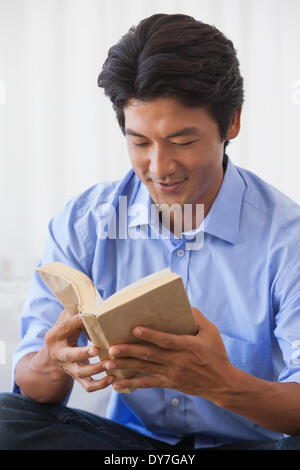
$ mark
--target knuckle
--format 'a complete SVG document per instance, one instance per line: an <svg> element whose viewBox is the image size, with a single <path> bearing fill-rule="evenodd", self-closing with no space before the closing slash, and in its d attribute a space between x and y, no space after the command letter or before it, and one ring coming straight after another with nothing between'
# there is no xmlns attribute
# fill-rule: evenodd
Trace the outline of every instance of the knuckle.
<svg viewBox="0 0 300 470"><path fill-rule="evenodd" d="M80 366L76 363L74 364L73 365L73 376L76 377L82 377L81 370Z"/></svg>
<svg viewBox="0 0 300 470"><path fill-rule="evenodd" d="M176 367L180 358L178 358L178 354L174 353L172 353L168 355L167 360L168 364L172 365L170 366L174 366Z"/></svg>
<svg viewBox="0 0 300 470"><path fill-rule="evenodd" d="M143 371L147 372L151 372L152 368L152 364L151 364L148 362L145 363L141 366L143 367Z"/></svg>
<svg viewBox="0 0 300 470"><path fill-rule="evenodd" d="M72 371L71 369L70 371L70 368L66 366L62 366L62 368L66 374L73 378L74 380L78 380L77 379L74 375Z"/></svg>
<svg viewBox="0 0 300 470"><path fill-rule="evenodd" d="M217 327L214 323L211 322L208 326L207 329L208 332L213 335L218 334L219 331Z"/></svg>
<svg viewBox="0 0 300 470"><path fill-rule="evenodd" d="M51 349L49 349L48 352L49 357L51 362L54 363L55 363L62 362L58 360L57 356L55 351Z"/></svg>
<svg viewBox="0 0 300 470"><path fill-rule="evenodd" d="M47 342L47 349L48 355L50 362L54 363L58 363L61 362L58 357L56 349L53 345L54 344L48 344Z"/></svg>
<svg viewBox="0 0 300 470"><path fill-rule="evenodd" d="M177 358L176 365L179 370L186 369L188 368L190 361L184 357L178 359Z"/></svg>
<svg viewBox="0 0 300 470"><path fill-rule="evenodd" d="M147 350L143 350L141 356L142 359L147 361L148 360L150 359L150 352Z"/></svg>
<svg viewBox="0 0 300 470"><path fill-rule="evenodd" d="M59 350L59 353L60 361L65 363L69 362L68 354L66 350L64 349L66 348L63 348Z"/></svg>
<svg viewBox="0 0 300 470"><path fill-rule="evenodd" d="M91 383L89 383L84 386L86 387L84 387L87 392L90 393L94 390L93 384Z"/></svg>
<svg viewBox="0 0 300 470"><path fill-rule="evenodd" d="M182 380L182 371L180 368L176 367L174 368L170 368L170 370L168 372L168 377L170 381L172 384L176 384L179 380Z"/></svg>
<svg viewBox="0 0 300 470"><path fill-rule="evenodd" d="M81 348L79 352L80 360L84 361L88 361L89 357L89 352L85 348Z"/></svg>
<svg viewBox="0 0 300 470"><path fill-rule="evenodd" d="M168 349L172 349L173 345L173 342L171 338L166 337L164 340L164 348Z"/></svg>
<svg viewBox="0 0 300 470"><path fill-rule="evenodd" d="M45 337L45 343L48 345L52 344L54 336L53 332L53 328L51 328L46 332Z"/></svg>
<svg viewBox="0 0 300 470"><path fill-rule="evenodd" d="M184 335L182 338L184 342L185 348L193 353L194 353L195 347L195 337L193 336L188 335Z"/></svg>
<svg viewBox="0 0 300 470"><path fill-rule="evenodd" d="M60 336L67 337L69 334L69 326L67 321L65 320L64 320L60 323L59 327L60 331Z"/></svg>
<svg viewBox="0 0 300 470"><path fill-rule="evenodd" d="M140 379L138 387L141 388L146 388L147 386L147 381L146 383L145 379Z"/></svg>
<svg viewBox="0 0 300 470"><path fill-rule="evenodd" d="M166 382L164 377L160 376L158 379L158 388L165 388L166 386Z"/></svg>

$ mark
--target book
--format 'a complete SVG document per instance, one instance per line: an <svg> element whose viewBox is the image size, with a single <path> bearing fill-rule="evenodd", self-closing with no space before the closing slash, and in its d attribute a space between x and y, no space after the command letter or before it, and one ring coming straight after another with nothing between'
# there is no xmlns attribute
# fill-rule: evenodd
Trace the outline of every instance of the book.
<svg viewBox="0 0 300 470"><path fill-rule="evenodd" d="M164 332L181 335L195 335L199 331L181 276L171 272L169 267L144 277L122 288L104 300L90 278L82 272L61 262L54 262L35 269L65 309L72 315L79 314L82 320L88 339L98 348L100 360L112 359L108 351L112 345L118 344L147 343L131 334L134 326L144 326ZM145 375L131 369L109 370L105 372L119 379ZM135 389L121 389L119 393L131 393Z"/></svg>

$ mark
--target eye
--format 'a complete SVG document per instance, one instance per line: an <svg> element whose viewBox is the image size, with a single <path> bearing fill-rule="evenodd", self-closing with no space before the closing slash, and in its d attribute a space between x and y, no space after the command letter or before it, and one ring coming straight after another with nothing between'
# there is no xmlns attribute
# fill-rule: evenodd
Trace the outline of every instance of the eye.
<svg viewBox="0 0 300 470"><path fill-rule="evenodd" d="M144 143L133 143L133 145L139 147L143 147L149 144L146 142Z"/></svg>
<svg viewBox="0 0 300 470"><path fill-rule="evenodd" d="M173 143L174 145L183 147L188 146L197 141L198 140L193 140L195 141L192 141L184 143L175 143L175 142Z"/></svg>

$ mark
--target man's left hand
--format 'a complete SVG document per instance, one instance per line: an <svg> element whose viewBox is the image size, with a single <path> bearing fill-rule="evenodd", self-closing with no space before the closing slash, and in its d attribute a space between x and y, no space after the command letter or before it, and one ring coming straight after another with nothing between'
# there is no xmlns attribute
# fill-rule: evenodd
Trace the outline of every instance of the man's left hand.
<svg viewBox="0 0 300 470"><path fill-rule="evenodd" d="M109 351L114 359L106 361L106 370L121 369L129 369L148 374L128 379L121 379L112 384L116 391L120 388L150 388L157 387L174 389L187 394L200 396L217 402L219 394L226 393L226 389L230 388L230 377L233 367L229 361L223 341L217 327L212 323L197 309L193 307L193 312L199 328L197 336L185 335L176 335L162 332L144 327L134 327L133 335L150 343L148 344L121 344L112 346Z"/></svg>

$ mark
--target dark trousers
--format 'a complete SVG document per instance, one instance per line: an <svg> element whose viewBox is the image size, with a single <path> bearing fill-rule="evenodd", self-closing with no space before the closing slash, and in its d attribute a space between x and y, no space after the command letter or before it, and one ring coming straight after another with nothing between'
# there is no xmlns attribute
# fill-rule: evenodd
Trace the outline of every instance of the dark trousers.
<svg viewBox="0 0 300 470"><path fill-rule="evenodd" d="M60 404L42 404L20 395L3 392L0 396L0 450L117 450L152 450L193 449L193 436L188 436L174 446L142 435L118 423L81 410L72 409ZM291 437L277 441L254 441L231 444L215 448L212 450L278 450L285 449L300 450L300 437Z"/></svg>

